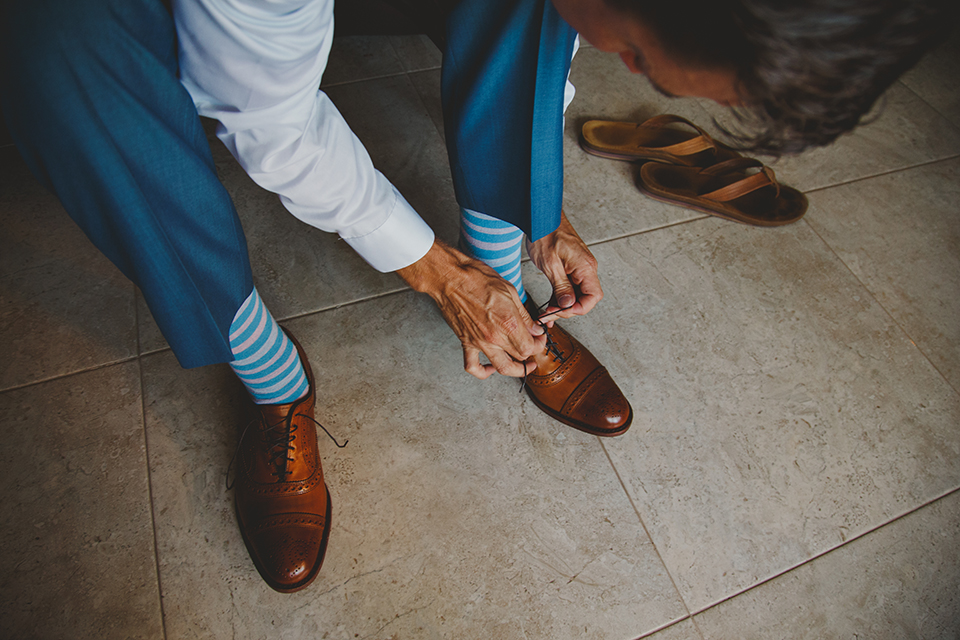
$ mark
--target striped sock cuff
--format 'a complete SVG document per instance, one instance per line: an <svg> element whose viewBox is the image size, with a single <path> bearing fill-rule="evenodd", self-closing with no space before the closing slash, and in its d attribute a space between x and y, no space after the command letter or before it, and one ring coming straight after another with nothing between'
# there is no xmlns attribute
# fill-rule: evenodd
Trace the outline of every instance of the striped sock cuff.
<svg viewBox="0 0 960 640"><path fill-rule="evenodd" d="M282 330L263 303L255 288L238 311L230 327L229 338L235 360L229 364L257 404L286 404L302 397L310 390L307 378L294 344Z"/></svg>
<svg viewBox="0 0 960 640"><path fill-rule="evenodd" d="M509 223L476 211L461 208L461 247L468 255L484 262L515 287L522 301L526 301L526 294L522 283L521 270L522 247L524 234L520 229Z"/></svg>

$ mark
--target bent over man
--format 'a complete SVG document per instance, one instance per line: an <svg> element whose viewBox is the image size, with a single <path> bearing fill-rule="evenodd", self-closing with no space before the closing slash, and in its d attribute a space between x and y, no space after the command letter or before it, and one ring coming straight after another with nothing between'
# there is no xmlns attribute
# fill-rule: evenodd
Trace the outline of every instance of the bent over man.
<svg viewBox="0 0 960 640"><path fill-rule="evenodd" d="M338 234L377 270L398 272L413 288L431 296L462 343L466 371L482 379L495 373L525 377L535 404L563 423L596 435L622 435L633 420L631 406L599 362L552 321L592 311L602 296L595 260L561 211L563 111L571 96L566 80L578 33L596 47L619 53L628 67L671 95L696 95L751 109L760 132L743 141L757 148L788 152L827 142L855 125L881 92L937 38L945 5L934 0L798 2L785 8L770 0L694 1L697 10L641 0L381 0L424 21L444 48L443 97L448 146L461 218L462 251L442 244L371 161L332 103L318 89L333 37L333 0L175 0L171 11L159 0L37 0L5 3L2 32L2 108L14 140L34 174L52 190L88 236L142 291L155 319L184 368L228 361L250 394L251 421L241 437L235 498L238 522L254 564L269 586L284 593L303 589L316 577L325 555L331 511L316 444L314 409L317 383L297 341L278 326L254 288L244 234L232 203L216 175L198 114L218 119L218 136L258 185L277 193L287 210L310 225ZM555 294L541 319L518 278L521 246L525 241L532 260L550 280Z"/></svg>

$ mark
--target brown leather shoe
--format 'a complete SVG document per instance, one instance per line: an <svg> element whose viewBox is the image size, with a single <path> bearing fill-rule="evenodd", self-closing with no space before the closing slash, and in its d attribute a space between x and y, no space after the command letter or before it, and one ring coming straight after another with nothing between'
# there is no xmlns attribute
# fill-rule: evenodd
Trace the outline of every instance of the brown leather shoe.
<svg viewBox="0 0 960 640"><path fill-rule="evenodd" d="M608 372L586 348L556 323L548 330L548 344L545 352L534 357L538 368L533 373L526 376L525 383L528 394L536 405L553 418L579 430L598 436L617 436L626 432L632 423L633 414L631 406ZM536 320L537 312L534 304L528 303L528 310Z"/></svg>
<svg viewBox="0 0 960 640"><path fill-rule="evenodd" d="M284 593L295 592L308 586L316 576L323 561L330 531L331 505L320 462L314 418L315 390L312 370L299 343L288 333L295 345L309 381L309 393L301 400L285 405L252 405L253 421L245 431L239 448L235 500L237 519L247 549L259 573L271 588Z"/></svg>

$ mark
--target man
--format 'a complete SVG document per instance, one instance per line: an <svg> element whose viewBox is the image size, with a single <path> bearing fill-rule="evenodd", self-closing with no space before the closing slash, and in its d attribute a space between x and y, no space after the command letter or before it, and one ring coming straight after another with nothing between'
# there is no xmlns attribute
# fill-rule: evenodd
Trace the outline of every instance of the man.
<svg viewBox="0 0 960 640"><path fill-rule="evenodd" d="M218 135L257 183L278 193L290 212L319 228L337 232L378 270L398 272L415 290L430 294L463 344L465 369L481 379L494 373L527 377L537 406L570 425L598 435L618 435L630 426L631 408L601 365L559 327L546 332L553 319L588 313L602 297L595 260L559 209L563 175L559 157L565 81L577 31L598 48L618 52L632 71L646 72L662 91L757 107L766 129L754 142L763 148L793 150L851 128L876 96L927 47L936 31L924 7L867 12L847 21L845 11L855 0L812 11L773 11L763 2L699 2L699 21L659 4L627 0L470 0L453 3L445 24L444 101L451 165L462 211L464 247L484 262L441 244L372 164L329 100L317 91L332 38L332 0L179 0L174 7L177 30L159 0L9 3L4 16L3 110L14 138L35 175L55 190L69 213L113 262L138 285L182 366L229 362L253 398L252 425L241 435L236 498L239 526L255 564L269 586L285 593L305 588L315 577L323 561L330 524L330 504L318 456L314 426L315 384L303 350L275 323L253 286L243 232L214 170L195 110L220 120ZM846 111L821 108L841 91L842 64L831 72L783 54L772 70L765 68L773 54L814 42L812 27L895 48L848 99ZM542 325L531 318L516 271L524 235L533 261L551 280L556 294ZM878 47L872 46L857 63L866 67ZM788 33L770 27L789 23Z"/></svg>
<svg viewBox="0 0 960 640"><path fill-rule="evenodd" d="M364 149L318 86L332 39L332 1L322 0L265 3L187 0L174 5L180 32L180 61L172 17L158 0L90 0L82 3L49 0L37 3L6 3L4 17L3 110L12 134L31 170L57 193L66 209L98 247L139 286L157 322L183 367L229 362L253 400L252 425L242 435L235 500L240 527L255 564L271 588L287 592L304 588L320 570L330 526L330 504L316 447L314 416L315 386L306 357L293 338L280 329L254 288L243 233L232 204L217 178L196 108L221 120L220 136L255 180L280 194L285 206L308 223L339 234L380 271L398 271L415 289L431 294L462 341L467 369L479 377L532 374L538 362L553 373L548 385L528 380L541 405L572 425L608 436L623 432L630 425L630 407L604 369L580 346L567 339L547 353L545 330L531 319L516 289L482 263L442 244L383 176L374 170ZM588 253L579 238L570 233L555 244ZM479 364L481 350L492 364ZM576 403L566 401L579 388ZM595 262L588 276L596 282Z"/></svg>

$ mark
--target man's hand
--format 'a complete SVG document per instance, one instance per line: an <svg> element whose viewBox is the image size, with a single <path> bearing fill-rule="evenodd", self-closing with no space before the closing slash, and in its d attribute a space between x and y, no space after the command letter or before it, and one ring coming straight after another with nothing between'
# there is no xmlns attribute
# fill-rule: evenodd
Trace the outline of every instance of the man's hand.
<svg viewBox="0 0 960 640"><path fill-rule="evenodd" d="M550 325L557 318L567 318L588 313L601 299L603 295L598 276L598 262L561 211L561 221L557 230L533 243L528 242L527 249L532 261L545 275L552 284L556 305L548 306L541 318Z"/></svg>
<svg viewBox="0 0 960 640"><path fill-rule="evenodd" d="M495 372L510 376L519 377L534 370L535 364L526 360L545 347L544 331L527 313L514 287L504 280L492 269L437 240L425 256L413 264L396 272L415 290L429 294L437 304L445 320L462 342L465 370L479 379L486 379ZM481 350L492 364L482 365L478 359Z"/></svg>

